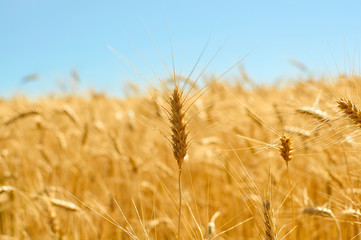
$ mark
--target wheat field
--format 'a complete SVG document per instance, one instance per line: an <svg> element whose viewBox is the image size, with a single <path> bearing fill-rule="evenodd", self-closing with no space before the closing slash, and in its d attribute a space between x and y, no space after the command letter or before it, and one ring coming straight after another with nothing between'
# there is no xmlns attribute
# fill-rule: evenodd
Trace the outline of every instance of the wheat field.
<svg viewBox="0 0 361 240"><path fill-rule="evenodd" d="M328 79L304 79L279 87L248 86L241 78L235 84L209 79L207 87L200 89L179 86L183 97L175 101L174 86L167 89L152 89L149 94L139 95L120 100L95 92L85 96L44 97L35 100L19 97L0 101L0 190L0 239L178 239L205 239L361 239L360 137L361 113L359 109L361 78L351 75ZM182 190L179 200L179 182Z"/></svg>

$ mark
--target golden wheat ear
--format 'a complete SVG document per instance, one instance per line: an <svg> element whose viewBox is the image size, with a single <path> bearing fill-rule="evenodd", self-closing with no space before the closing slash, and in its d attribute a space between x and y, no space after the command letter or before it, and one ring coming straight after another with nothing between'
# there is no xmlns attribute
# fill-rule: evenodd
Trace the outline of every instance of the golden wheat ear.
<svg viewBox="0 0 361 240"><path fill-rule="evenodd" d="M293 157L292 154L293 151L292 142L291 138L286 136L287 135L283 135L280 139L281 144L280 142L279 148L280 154L283 159L286 163L288 166L288 162L292 160Z"/></svg>
<svg viewBox="0 0 361 240"><path fill-rule="evenodd" d="M341 99L337 100L338 108L350 119L358 126L361 126L361 112L359 108L350 100L346 98L339 98Z"/></svg>
<svg viewBox="0 0 361 240"><path fill-rule="evenodd" d="M263 213L264 217L265 233L265 239L268 240L272 240L276 239L276 237L275 232L276 234L275 228L273 211L271 205L271 203L267 200L265 201L263 201Z"/></svg>
<svg viewBox="0 0 361 240"><path fill-rule="evenodd" d="M185 119L184 102L183 91L179 90L178 85L176 85L173 92L169 98L168 102L170 106L170 114L169 119L171 126L171 140L173 151L173 153L178 165L179 171L181 171L185 156L186 156L188 147L188 142L187 138L188 136L187 123Z"/></svg>

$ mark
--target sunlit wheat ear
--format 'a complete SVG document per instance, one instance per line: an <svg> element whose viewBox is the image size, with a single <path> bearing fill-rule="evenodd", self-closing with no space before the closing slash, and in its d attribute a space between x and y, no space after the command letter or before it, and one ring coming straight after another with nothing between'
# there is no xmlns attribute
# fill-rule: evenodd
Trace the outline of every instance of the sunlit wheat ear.
<svg viewBox="0 0 361 240"><path fill-rule="evenodd" d="M59 199L54 198L50 198L49 200L52 205L66 210L74 212L79 211L80 211L80 208L78 206L71 202Z"/></svg>
<svg viewBox="0 0 361 240"><path fill-rule="evenodd" d="M300 128L287 126L284 129L285 131L298 136L303 138L307 138L311 137L311 131L308 131Z"/></svg>
<svg viewBox="0 0 361 240"><path fill-rule="evenodd" d="M337 219L334 214L332 210L328 208L317 206L315 207L311 207L305 208L303 209L303 213L304 213L311 216L316 216L333 219L336 225L338 233L338 239L341 239L341 230Z"/></svg>
<svg viewBox="0 0 361 240"><path fill-rule="evenodd" d="M342 214L346 217L352 218L359 219L361 218L361 213L359 209L355 209L350 207L342 211Z"/></svg>
<svg viewBox="0 0 361 240"><path fill-rule="evenodd" d="M171 142L174 156L177 162L179 170L181 171L185 156L186 156L188 148L188 139L187 141L188 134L187 127L187 123L185 119L184 103L183 92L178 89L178 85L176 85L173 92L169 98L168 102L170 106L170 113L169 120L171 124L171 129L172 133L171 138Z"/></svg>
<svg viewBox="0 0 361 240"><path fill-rule="evenodd" d="M1 186L0 189L0 194L3 193L13 193L16 189L14 187L10 186Z"/></svg>
<svg viewBox="0 0 361 240"><path fill-rule="evenodd" d="M281 156L288 166L288 162L292 160L293 156L292 155L293 149L292 142L291 138L284 135L280 138L280 140L279 151Z"/></svg>
<svg viewBox="0 0 361 240"><path fill-rule="evenodd" d="M317 206L315 207L308 207L303 209L303 212L306 214L313 216L317 216L329 218L334 218L334 214L333 214L332 210L324 207Z"/></svg>
<svg viewBox="0 0 361 240"><path fill-rule="evenodd" d="M340 98L342 99L337 100L338 106L344 113L347 117L353 121L356 125L361 126L361 112L359 108L350 100L345 98Z"/></svg>
<svg viewBox="0 0 361 240"><path fill-rule="evenodd" d="M55 211L52 206L50 202L48 200L47 202L47 209L46 209L48 213L48 220L52 231L56 240L61 240L62 238L61 230L60 227L56 212Z"/></svg>
<svg viewBox="0 0 361 240"><path fill-rule="evenodd" d="M306 115L307 115L316 119L320 121L325 123L329 123L330 121L327 113L319 109L318 109L311 107L301 107L303 108L296 109L296 112Z"/></svg>

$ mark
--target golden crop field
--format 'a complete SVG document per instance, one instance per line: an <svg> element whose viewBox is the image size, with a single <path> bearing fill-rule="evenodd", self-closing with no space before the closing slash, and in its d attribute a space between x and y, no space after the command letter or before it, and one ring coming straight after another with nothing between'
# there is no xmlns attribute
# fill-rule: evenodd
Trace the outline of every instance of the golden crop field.
<svg viewBox="0 0 361 240"><path fill-rule="evenodd" d="M92 93L87 96L44 97L34 100L18 97L0 102L0 182L0 239L179 239L215 239L359 239L361 235L360 140L361 122L360 97L361 77L352 76L339 76L335 79L310 79L297 81L281 87L247 86L247 82L230 83L210 79L204 89L192 87L192 81L180 82L176 78L173 84L151 90L149 94L130 97L121 100L108 97L104 94ZM182 191L179 200L179 185Z"/></svg>

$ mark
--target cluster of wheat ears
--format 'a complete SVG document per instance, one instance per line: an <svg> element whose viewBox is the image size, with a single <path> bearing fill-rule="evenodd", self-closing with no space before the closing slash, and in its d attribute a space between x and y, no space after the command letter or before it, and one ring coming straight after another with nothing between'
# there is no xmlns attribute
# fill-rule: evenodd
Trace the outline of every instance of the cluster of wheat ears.
<svg viewBox="0 0 361 240"><path fill-rule="evenodd" d="M281 87L259 87L244 75L233 84L210 78L202 89L197 89L194 81L172 74L172 88L166 82L146 96L134 96L121 100L110 98L103 94L92 93L87 97L74 96L48 97L31 101L22 97L0 102L0 239L268 239L361 239L361 193L359 172L361 164L360 154L361 111L356 104L359 96L357 90L361 85L361 78L354 75L339 77L332 82L328 79L303 79Z"/></svg>

